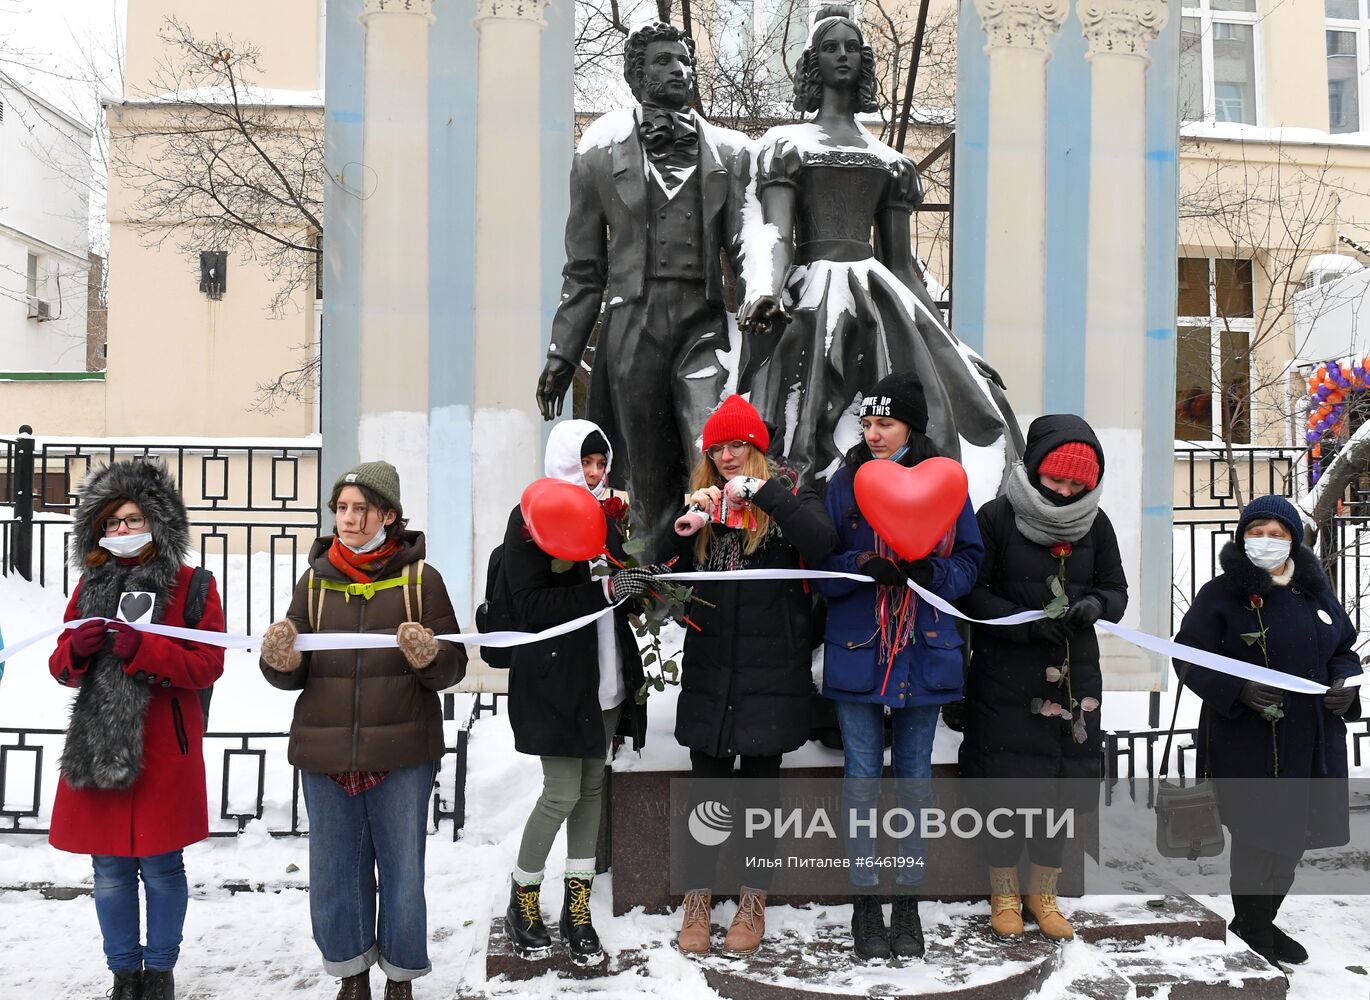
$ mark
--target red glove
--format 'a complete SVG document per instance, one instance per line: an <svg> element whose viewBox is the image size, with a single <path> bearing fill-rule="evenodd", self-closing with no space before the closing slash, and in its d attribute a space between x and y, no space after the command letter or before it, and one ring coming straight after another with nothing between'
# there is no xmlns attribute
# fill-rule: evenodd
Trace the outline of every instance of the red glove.
<svg viewBox="0 0 1370 1000"><path fill-rule="evenodd" d="M115 656L127 663L135 657L140 647L143 638L142 633L123 622L117 621L109 621L109 627L117 632L112 648Z"/></svg>
<svg viewBox="0 0 1370 1000"><path fill-rule="evenodd" d="M83 623L72 630L69 641L71 653L74 659L85 660L96 654L101 648L104 642L106 633L106 622L97 619L93 619Z"/></svg>

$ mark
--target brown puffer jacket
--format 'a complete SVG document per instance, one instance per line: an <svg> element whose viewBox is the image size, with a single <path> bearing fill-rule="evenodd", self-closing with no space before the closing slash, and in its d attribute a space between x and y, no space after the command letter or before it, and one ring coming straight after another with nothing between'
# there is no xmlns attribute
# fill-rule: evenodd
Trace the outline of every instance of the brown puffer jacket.
<svg viewBox="0 0 1370 1000"><path fill-rule="evenodd" d="M266 679L277 688L302 691L296 703L289 744L289 761L297 767L311 772L384 771L440 759L444 752L441 707L437 692L458 682L465 674L467 656L463 646L441 641L437 658L426 669L413 670L398 648L302 652L302 666L287 674L260 664ZM345 586L351 582L327 560L333 536L317 539L309 554L314 586L307 571L297 584L287 616L299 632L358 632L394 634L401 623L415 619L438 635L461 631L440 573L424 560L424 535L406 531L404 548L376 575L376 584L401 576L409 568L409 584L380 588L369 599L320 586L324 582Z"/></svg>

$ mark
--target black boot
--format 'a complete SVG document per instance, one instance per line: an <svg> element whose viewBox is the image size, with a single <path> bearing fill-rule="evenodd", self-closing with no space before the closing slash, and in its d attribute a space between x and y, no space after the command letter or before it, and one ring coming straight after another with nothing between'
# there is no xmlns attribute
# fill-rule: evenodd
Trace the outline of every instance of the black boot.
<svg viewBox="0 0 1370 1000"><path fill-rule="evenodd" d="M505 918L506 927L515 955L526 960L540 960L551 954L552 942L540 911L540 884L524 886L512 881L510 899Z"/></svg>
<svg viewBox="0 0 1370 1000"><path fill-rule="evenodd" d="M335 1000L371 1000L369 969L360 973L342 978L340 982L340 988Z"/></svg>
<svg viewBox="0 0 1370 1000"><path fill-rule="evenodd" d="M565 892L559 925L559 932L562 939L567 942L571 959L575 964L585 966L597 964L603 960L604 954L597 933L592 925L590 905L592 878L567 876L565 880Z"/></svg>
<svg viewBox="0 0 1370 1000"><path fill-rule="evenodd" d="M873 895L859 895L854 898L852 922L852 930L854 953L860 960L886 959L891 956L890 942L885 927L880 897Z"/></svg>
<svg viewBox="0 0 1370 1000"><path fill-rule="evenodd" d="M918 900L916 896L899 894L893 898L890 927L891 949L896 958L921 958L925 951L924 935L918 910Z"/></svg>
<svg viewBox="0 0 1370 1000"><path fill-rule="evenodd" d="M110 1000L139 1000L142 996L142 969L127 971L118 971L114 973L114 985L107 995Z"/></svg>
<svg viewBox="0 0 1370 1000"><path fill-rule="evenodd" d="M1229 925L1229 930L1275 968L1279 968L1279 960L1275 951L1272 918L1271 897L1263 895L1233 895L1234 918Z"/></svg>
<svg viewBox="0 0 1370 1000"><path fill-rule="evenodd" d="M143 982L141 996L142 1000L175 1000L174 976L172 970L158 970L146 969L143 974Z"/></svg>
<svg viewBox="0 0 1370 1000"><path fill-rule="evenodd" d="M1286 895L1281 894L1271 897L1272 901L1271 910L1274 953L1280 961L1290 964L1302 964L1306 962L1309 956L1307 950L1302 945L1279 928L1273 925L1273 920L1277 915Z"/></svg>

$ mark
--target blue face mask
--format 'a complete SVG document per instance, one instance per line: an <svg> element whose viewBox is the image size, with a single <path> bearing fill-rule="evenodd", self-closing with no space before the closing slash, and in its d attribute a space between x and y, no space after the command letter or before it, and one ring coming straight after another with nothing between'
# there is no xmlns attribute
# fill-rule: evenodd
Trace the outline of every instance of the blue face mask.
<svg viewBox="0 0 1370 1000"><path fill-rule="evenodd" d="M889 457L891 461L899 462L909 451L909 446L907 443L896 452Z"/></svg>

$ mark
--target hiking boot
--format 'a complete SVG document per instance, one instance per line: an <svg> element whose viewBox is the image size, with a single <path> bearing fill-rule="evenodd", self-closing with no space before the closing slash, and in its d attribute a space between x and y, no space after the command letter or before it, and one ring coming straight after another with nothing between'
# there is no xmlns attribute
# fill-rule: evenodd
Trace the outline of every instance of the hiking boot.
<svg viewBox="0 0 1370 1000"><path fill-rule="evenodd" d="M894 956L901 958L921 958L925 951L924 935L918 908L918 897L902 894L894 897L892 905L890 928L890 947Z"/></svg>
<svg viewBox="0 0 1370 1000"><path fill-rule="evenodd" d="M709 890L690 890L685 896L682 907L683 915L682 926L677 939L678 950L686 954L707 954L710 949L711 926L710 921L712 899Z"/></svg>
<svg viewBox="0 0 1370 1000"><path fill-rule="evenodd" d="M143 973L142 991L141 996L142 1000L175 1000L174 976L172 970L159 970L145 969Z"/></svg>
<svg viewBox="0 0 1370 1000"><path fill-rule="evenodd" d="M344 978L340 981L340 987L336 1000L371 1000L371 993L369 979L369 970Z"/></svg>
<svg viewBox="0 0 1370 1000"><path fill-rule="evenodd" d="M890 943L884 922L880 897L864 894L854 897L852 921L853 950L856 956L863 961L874 959L888 959L891 955Z"/></svg>
<svg viewBox="0 0 1370 1000"><path fill-rule="evenodd" d="M559 926L560 937L567 942L573 964L585 966L597 964L603 960L604 954L600 941L592 923L590 905L592 878L566 876L565 881L565 891Z"/></svg>
<svg viewBox="0 0 1370 1000"><path fill-rule="evenodd" d="M112 1000L140 1000L142 993L142 969L122 971L114 972L114 984L106 996Z"/></svg>
<svg viewBox="0 0 1370 1000"><path fill-rule="evenodd" d="M1017 867L1007 868L989 868L991 892L990 900L991 912L990 924L992 933L999 938L1021 938L1024 933L1022 906Z"/></svg>
<svg viewBox="0 0 1370 1000"><path fill-rule="evenodd" d="M724 944L724 951L736 955L752 955L758 950L765 932L765 907L767 894L763 891L743 886L740 892L738 909L729 928Z"/></svg>
<svg viewBox="0 0 1370 1000"><path fill-rule="evenodd" d="M411 981L397 981L387 979L384 996L384 1000L412 1000L413 996Z"/></svg>
<svg viewBox="0 0 1370 1000"><path fill-rule="evenodd" d="M1056 891L1060 868L1047 868L1031 864L1029 876L1029 891L1024 903L1024 914L1036 921L1043 935L1049 939L1058 941L1073 940L1073 927L1060 911L1057 902Z"/></svg>
<svg viewBox="0 0 1370 1000"><path fill-rule="evenodd" d="M1303 964L1309 957L1306 949L1301 944L1279 928L1273 925L1273 920L1278 914L1280 908L1285 899L1285 895L1273 895L1271 899L1272 930L1274 950L1275 955L1283 962L1290 964Z"/></svg>
<svg viewBox="0 0 1370 1000"><path fill-rule="evenodd" d="M526 886L521 885L511 879L511 895L505 918L506 927L514 953L521 959L532 961L540 960L550 956L552 949L552 940L543 920L540 909L540 883Z"/></svg>

